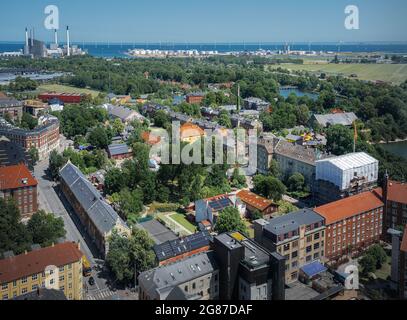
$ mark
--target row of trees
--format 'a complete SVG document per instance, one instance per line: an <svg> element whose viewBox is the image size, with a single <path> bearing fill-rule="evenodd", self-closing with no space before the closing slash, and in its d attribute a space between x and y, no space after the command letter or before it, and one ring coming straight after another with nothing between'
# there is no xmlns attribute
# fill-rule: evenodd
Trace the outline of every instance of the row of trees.
<svg viewBox="0 0 407 320"><path fill-rule="evenodd" d="M51 214L46 213L42 211L35 213L25 226L21 221L21 217L20 212L14 200L7 200L0 197L0 252L3 252L11 250L16 254L20 254L26 250L30 252L32 244L39 244L43 247L49 246L53 243L56 243L58 239L65 236L64 224L62 218L58 218Z"/></svg>

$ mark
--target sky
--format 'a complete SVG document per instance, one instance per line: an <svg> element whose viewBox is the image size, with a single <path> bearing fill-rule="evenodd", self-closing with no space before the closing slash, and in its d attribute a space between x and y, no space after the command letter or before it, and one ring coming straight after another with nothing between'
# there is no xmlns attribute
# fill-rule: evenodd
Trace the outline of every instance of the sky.
<svg viewBox="0 0 407 320"><path fill-rule="evenodd" d="M0 41L24 41L24 27L35 27L36 38L46 41L53 41L53 32L44 27L45 14L44 10L47 5L55 5L59 8L60 40L65 41L65 26L70 25L71 40L75 42L145 43L171 42L182 43L233 43L282 42L348 42L407 41L407 1L403 0L117 0L113 1L95 0L2 0L0 15ZM359 9L359 30L347 30L344 25L346 16L344 8L348 5L356 5Z"/></svg>

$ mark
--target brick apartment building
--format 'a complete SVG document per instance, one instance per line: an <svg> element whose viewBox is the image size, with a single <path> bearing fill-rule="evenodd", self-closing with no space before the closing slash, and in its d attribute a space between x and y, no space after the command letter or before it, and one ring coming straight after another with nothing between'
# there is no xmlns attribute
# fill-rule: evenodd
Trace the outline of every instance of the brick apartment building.
<svg viewBox="0 0 407 320"><path fill-rule="evenodd" d="M22 219L29 219L34 213L38 211L37 188L38 183L29 170L24 164L19 164L11 166L0 167L0 197L5 198L13 198L15 201L20 211Z"/></svg>
<svg viewBox="0 0 407 320"><path fill-rule="evenodd" d="M399 226L407 226L407 184L395 181L389 180L387 176L386 177L383 188L383 200L385 204L384 217L384 227L383 234L389 228L396 228Z"/></svg>
<svg viewBox="0 0 407 320"><path fill-rule="evenodd" d="M6 254L4 259L0 260L0 300L5 300L14 299L20 296L33 292L38 291L44 288L62 291L69 300L82 300L83 296L82 267L82 258L83 254L80 250L79 245L71 242L67 242L53 245L45 248L40 248L15 256L10 251Z"/></svg>
<svg viewBox="0 0 407 320"><path fill-rule="evenodd" d="M270 220L259 219L254 222L255 237L255 241L259 243L272 252L276 252L285 258L285 282L290 283L294 282L298 279L299 271L301 267L323 259L324 255L325 227L324 218L310 209L303 209L283 216L274 218Z"/></svg>
<svg viewBox="0 0 407 320"><path fill-rule="evenodd" d="M384 206L380 196L381 190L374 190L365 192L315 208L314 211L325 218L326 230L325 253L325 258L329 261L336 260L355 251L366 247L380 239L382 232L382 226Z"/></svg>
<svg viewBox="0 0 407 320"><path fill-rule="evenodd" d="M186 96L186 102L190 104L201 104L204 98L204 94L200 93L191 93Z"/></svg>
<svg viewBox="0 0 407 320"><path fill-rule="evenodd" d="M27 130L16 127L6 123L0 123L0 135L6 136L10 141L19 145L28 151L32 146L38 150L40 160L44 159L49 155L51 151L59 147L60 137L60 124L57 118L50 118L47 120L40 126L32 130Z"/></svg>
<svg viewBox="0 0 407 320"><path fill-rule="evenodd" d="M246 205L246 209L250 217L252 215L257 211L259 212L265 217L271 217L273 213L278 212L278 205L271 200L267 199L247 190L243 190L237 193L237 197Z"/></svg>

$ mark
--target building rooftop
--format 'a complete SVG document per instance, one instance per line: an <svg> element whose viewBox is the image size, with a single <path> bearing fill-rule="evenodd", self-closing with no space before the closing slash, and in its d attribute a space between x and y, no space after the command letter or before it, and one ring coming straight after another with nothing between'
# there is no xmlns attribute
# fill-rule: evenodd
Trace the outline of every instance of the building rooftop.
<svg viewBox="0 0 407 320"><path fill-rule="evenodd" d="M191 137L195 137L199 136L200 137L204 135L205 133L203 129L197 125L193 124L194 123L187 122L180 127L180 133L181 139L189 138Z"/></svg>
<svg viewBox="0 0 407 320"><path fill-rule="evenodd" d="M0 190L4 190L15 189L25 187L36 186L38 183L36 179L32 175L28 168L23 164L14 165L5 167L0 167Z"/></svg>
<svg viewBox="0 0 407 320"><path fill-rule="evenodd" d="M316 150L312 148L307 148L303 146L285 141L281 139L275 144L274 150L275 153L281 155L291 158L295 160L307 163L311 165L315 165L315 162L320 159L326 158L329 155L321 153Z"/></svg>
<svg viewBox="0 0 407 320"><path fill-rule="evenodd" d="M29 155L27 151L25 150L19 145L12 142L8 139L3 136L0 140L0 166L8 166L17 165L23 163L27 165L30 170L32 170L32 160Z"/></svg>
<svg viewBox="0 0 407 320"><path fill-rule="evenodd" d="M303 209L287 214L283 216L277 217L270 220L268 222L263 228L274 235L282 235L299 229L300 226L309 225L323 221L323 217L316 213L310 209Z"/></svg>
<svg viewBox="0 0 407 320"><path fill-rule="evenodd" d="M121 144L113 144L108 146L108 151L110 155L110 156L114 156L118 155L127 154L131 151L130 150L127 144L123 143Z"/></svg>
<svg viewBox="0 0 407 320"><path fill-rule="evenodd" d="M0 97L0 108L13 107L19 107L23 106L23 103L13 98L4 97Z"/></svg>
<svg viewBox="0 0 407 320"><path fill-rule="evenodd" d="M143 222L136 225L147 231L153 240L156 244L160 244L167 241L174 240L178 239L174 232L173 232L160 223L159 221L155 220L151 220L149 221Z"/></svg>
<svg viewBox="0 0 407 320"><path fill-rule="evenodd" d="M361 167L367 165L378 162L378 160L377 160L366 153L364 152L361 152L357 153L352 153L340 156L330 158L317 161L320 162L328 162L342 170L349 170L355 168Z"/></svg>
<svg viewBox="0 0 407 320"><path fill-rule="evenodd" d="M31 300L36 301L34 300L43 301L67 300L63 290L48 289L44 288L41 288L36 290L13 298L13 300Z"/></svg>
<svg viewBox="0 0 407 320"><path fill-rule="evenodd" d="M69 162L60 170L60 177L67 185L77 200L86 212L98 230L103 234L109 232L119 223L126 227L128 226L125 223L105 200L99 192L86 178L78 168Z"/></svg>
<svg viewBox="0 0 407 320"><path fill-rule="evenodd" d="M348 112L350 113L335 113L327 114L323 115L319 114L314 115L316 120L321 126L325 127L328 125L334 125L338 124L346 126L348 126L352 125L354 121L358 119L358 117L352 112Z"/></svg>
<svg viewBox="0 0 407 320"><path fill-rule="evenodd" d="M58 267L79 261L82 258L83 254L79 249L77 244L70 242L66 242L64 243L58 244L37 250L25 253L12 257L0 260L0 284L7 283L24 277L43 272L46 267L53 265Z"/></svg>
<svg viewBox="0 0 407 320"><path fill-rule="evenodd" d="M218 269L218 268L213 251L209 251L188 257L188 258L147 271L140 274L138 278L139 282L150 296L155 296L156 293L167 295L171 292L174 287L211 273Z"/></svg>
<svg viewBox="0 0 407 320"><path fill-rule="evenodd" d="M237 195L242 201L248 204L261 211L263 211L275 203L271 200L267 199L247 190L243 190L239 192L238 191Z"/></svg>
<svg viewBox="0 0 407 320"><path fill-rule="evenodd" d="M395 181L389 180L388 183L387 199L391 201L400 203L404 204L407 204L407 184Z"/></svg>
<svg viewBox="0 0 407 320"><path fill-rule="evenodd" d="M139 113L134 110L121 106L119 106L109 105L108 111L109 113L109 115L119 118L122 120L126 120L127 118L135 115Z"/></svg>
<svg viewBox="0 0 407 320"><path fill-rule="evenodd" d="M186 237L181 239L170 240L160 244L154 245L153 249L157 257L158 261L163 261L183 254L209 245L211 240L211 236L207 231L203 231Z"/></svg>
<svg viewBox="0 0 407 320"><path fill-rule="evenodd" d="M371 210L376 209L384 205L379 196L377 192L373 191L368 191L346 198L315 208L314 211L324 217L327 225L352 217L352 216L367 212Z"/></svg>

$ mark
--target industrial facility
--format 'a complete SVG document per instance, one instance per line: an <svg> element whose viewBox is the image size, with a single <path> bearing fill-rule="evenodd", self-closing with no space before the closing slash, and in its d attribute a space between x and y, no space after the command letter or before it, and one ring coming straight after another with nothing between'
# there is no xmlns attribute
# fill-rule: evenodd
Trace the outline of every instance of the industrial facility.
<svg viewBox="0 0 407 320"><path fill-rule="evenodd" d="M66 28L66 44L62 46L59 45L58 40L58 32L55 28L54 33L54 42L50 44L48 49L45 42L35 39L34 28L28 30L28 28L25 29L25 43L23 53L26 56L30 56L34 58L59 57L75 55L82 55L87 54L83 50L76 45L72 45L70 40L70 36L69 25Z"/></svg>

